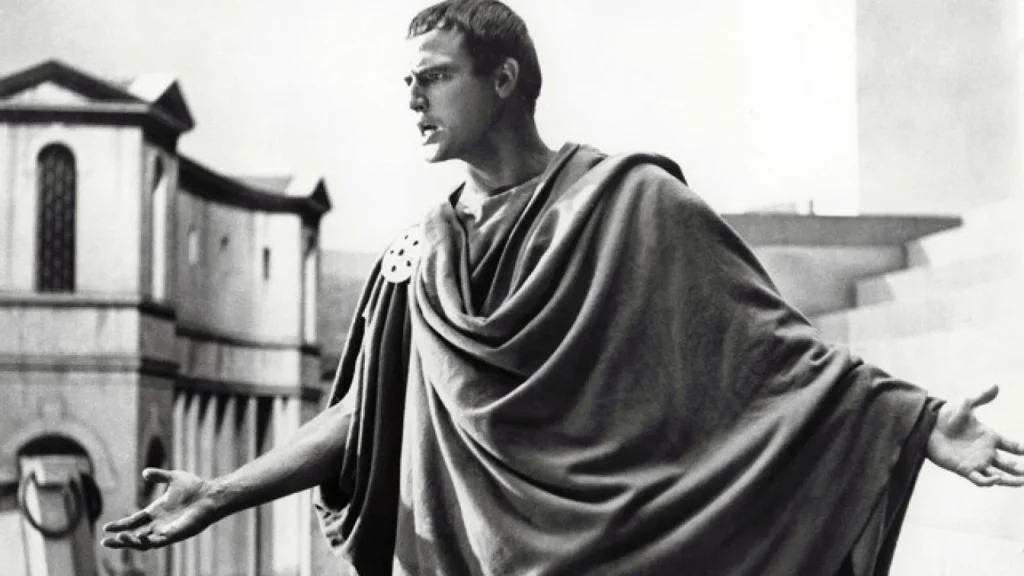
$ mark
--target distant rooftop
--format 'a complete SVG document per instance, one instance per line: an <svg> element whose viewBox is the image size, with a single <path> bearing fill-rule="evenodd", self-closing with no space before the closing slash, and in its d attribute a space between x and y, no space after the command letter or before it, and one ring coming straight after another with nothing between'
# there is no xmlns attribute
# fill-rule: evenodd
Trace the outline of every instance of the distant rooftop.
<svg viewBox="0 0 1024 576"><path fill-rule="evenodd" d="M34 66L0 77L0 100L9 99L18 94L43 85L53 84L87 99L90 107L94 103L104 103L108 106L102 110L115 114L137 114L141 112L158 120L179 133L193 129L195 122L175 77L165 74L145 74L133 78L111 79L95 76L59 60L46 60ZM23 117L43 111L49 114L62 113L74 115L84 112L81 104L73 105L66 102L45 102L0 102L0 107L6 107L8 113ZM94 113L101 108L94 108Z"/></svg>

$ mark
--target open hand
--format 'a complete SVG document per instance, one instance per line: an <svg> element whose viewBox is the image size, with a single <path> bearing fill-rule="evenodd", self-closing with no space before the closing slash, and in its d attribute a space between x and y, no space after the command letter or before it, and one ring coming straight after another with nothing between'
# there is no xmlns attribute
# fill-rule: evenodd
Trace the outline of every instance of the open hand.
<svg viewBox="0 0 1024 576"><path fill-rule="evenodd" d="M974 409L989 403L998 396L998 386L993 386L978 396L954 405L947 403L940 409L934 430L928 440L927 457L941 467L959 474L979 486L1024 486L1024 463L1010 455L1024 455L1024 444L1007 439L981 423L974 414Z"/></svg>
<svg viewBox="0 0 1024 576"><path fill-rule="evenodd" d="M110 548L129 548L144 550L165 546L182 540L199 533L218 519L216 508L210 499L210 483L185 471L148 468L141 473L145 480L168 484L167 490L158 498L144 508L124 518L106 524L102 529L113 534L102 540L101 544Z"/></svg>

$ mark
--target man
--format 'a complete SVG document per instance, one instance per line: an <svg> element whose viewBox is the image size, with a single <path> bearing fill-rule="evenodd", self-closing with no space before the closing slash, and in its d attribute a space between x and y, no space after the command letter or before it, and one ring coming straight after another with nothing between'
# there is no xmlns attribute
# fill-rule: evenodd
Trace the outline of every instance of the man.
<svg viewBox="0 0 1024 576"><path fill-rule="evenodd" d="M319 485L321 522L332 546L364 574L872 574L886 572L907 501L924 457L981 485L1024 485L1024 467L1007 454L1024 454L1024 446L1002 438L977 420L972 410L996 397L994 388L958 406L944 404L821 341L803 317L782 301L747 246L689 189L675 163L650 154L608 157L588 147L568 144L556 151L543 144L532 117L542 75L523 21L498 1L454 0L425 9L410 24L411 68L406 80L428 162L460 160L467 166L465 183L385 254L363 293L328 408L300 429L292 445L275 449L224 477L207 481L181 471L146 470L146 479L169 484L164 495L145 509L107 526L106 546L148 549L188 538L228 514ZM338 402L348 393L354 409Z"/></svg>

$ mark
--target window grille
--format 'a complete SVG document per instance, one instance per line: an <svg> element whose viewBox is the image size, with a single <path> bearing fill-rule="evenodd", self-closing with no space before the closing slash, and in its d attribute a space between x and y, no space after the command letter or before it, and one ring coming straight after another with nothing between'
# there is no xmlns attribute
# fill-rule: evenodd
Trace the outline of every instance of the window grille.
<svg viewBox="0 0 1024 576"><path fill-rule="evenodd" d="M44 147L37 159L38 215L37 240L37 290L41 292L71 292L75 290L76 218L76 173L75 160L71 151L65 146L55 144Z"/></svg>

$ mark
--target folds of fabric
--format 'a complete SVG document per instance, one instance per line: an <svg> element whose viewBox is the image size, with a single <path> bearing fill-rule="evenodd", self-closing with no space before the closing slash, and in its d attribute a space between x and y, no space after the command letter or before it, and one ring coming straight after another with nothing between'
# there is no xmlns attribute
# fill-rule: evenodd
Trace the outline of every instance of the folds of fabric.
<svg viewBox="0 0 1024 576"><path fill-rule="evenodd" d="M354 397L354 409L349 415L348 436L344 438L346 455L339 468L336 481L324 484L317 489L314 504L321 527L332 548L363 574L385 574L390 571L394 549L398 496L399 460L402 438L401 423L404 409L410 340L407 284L392 284L383 279L378 261L360 297L328 402L331 407L351 393Z"/></svg>
<svg viewBox="0 0 1024 576"><path fill-rule="evenodd" d="M406 304L400 288L372 284L361 308L370 312L338 375L353 380L358 403L340 483L351 496L332 507L350 555L369 542L359 538L362 523L385 524L394 535L394 571L411 574L698 574L763 575L834 574L876 519L887 531L895 506L880 508L901 458L919 466L923 445L906 442L931 426L924 392L859 361L841 348L823 344L808 321L782 300L746 244L686 186L677 165L653 154L606 157L591 148L568 145L542 176L529 200L483 234L469 234L450 203L439 207L424 223L426 250L410 286L408 326L392 337L412 345L387 355L380 318L407 318L393 307ZM398 494L396 518L367 517L373 494L394 493ZM396 462L394 429L400 428L401 457Z"/></svg>

